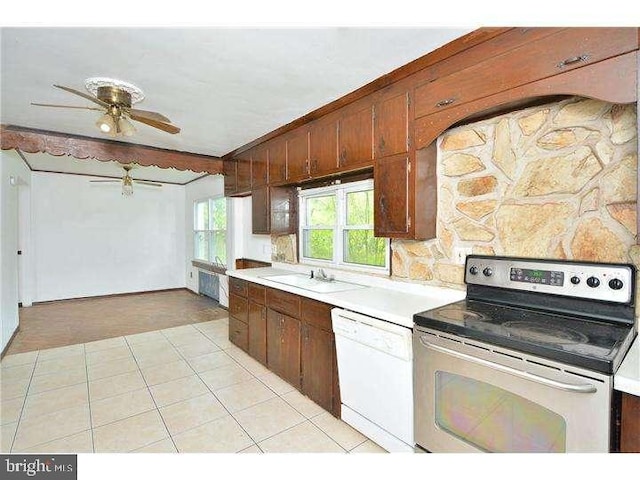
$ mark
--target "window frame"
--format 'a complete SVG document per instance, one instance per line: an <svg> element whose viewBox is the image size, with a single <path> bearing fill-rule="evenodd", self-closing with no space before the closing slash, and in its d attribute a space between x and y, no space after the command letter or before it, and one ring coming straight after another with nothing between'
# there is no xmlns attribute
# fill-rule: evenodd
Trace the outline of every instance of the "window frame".
<svg viewBox="0 0 640 480"><path fill-rule="evenodd" d="M375 228L373 223L361 225L347 225L347 194L361 191L374 190L373 178L365 180L347 183L339 183L329 186L300 190L298 195L299 219L298 233L299 237L299 262L314 266L339 268L357 271L390 275L390 239L384 236L385 248L385 266L377 266L352 263L344 261L344 232L348 230L362 230ZM335 225L323 225L307 226L307 199L312 198L324 197L335 194L337 218ZM333 230L333 258L329 260L318 259L305 256L305 231L316 230L329 230Z"/></svg>
<svg viewBox="0 0 640 480"><path fill-rule="evenodd" d="M213 265L226 265L227 261L228 249L228 220L227 216L228 210L228 203L225 195L214 196L201 198L193 201L193 236L192 240L193 250L193 260L206 263ZM213 222L211 221L212 203L219 201L223 202L225 209L225 224L223 229L217 228L211 228ZM207 219L208 229L197 229L198 223L197 212L198 204L208 203L209 207L209 214ZM204 259L197 256L198 248L197 249L198 235L202 233L208 236L208 248L207 254L209 258ZM219 255L219 252L211 252L211 248L213 244L214 233L224 232L224 258ZM219 263L215 258L220 258Z"/></svg>

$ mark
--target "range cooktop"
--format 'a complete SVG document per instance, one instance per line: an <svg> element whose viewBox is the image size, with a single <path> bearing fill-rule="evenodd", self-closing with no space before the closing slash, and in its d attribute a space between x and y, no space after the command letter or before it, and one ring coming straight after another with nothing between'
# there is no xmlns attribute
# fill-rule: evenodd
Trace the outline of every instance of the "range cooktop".
<svg viewBox="0 0 640 480"><path fill-rule="evenodd" d="M634 312L635 288L635 270L633 266L621 264L600 264L568 261L554 262L541 260L500 257L471 256L467 259L465 280L468 286L467 299L413 315L416 325L499 346L607 374L614 374L636 335Z"/></svg>

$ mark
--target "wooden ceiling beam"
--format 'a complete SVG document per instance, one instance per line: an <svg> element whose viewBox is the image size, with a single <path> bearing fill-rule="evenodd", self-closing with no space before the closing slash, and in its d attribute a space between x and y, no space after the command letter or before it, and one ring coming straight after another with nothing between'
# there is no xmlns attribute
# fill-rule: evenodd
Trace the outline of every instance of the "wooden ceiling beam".
<svg viewBox="0 0 640 480"><path fill-rule="evenodd" d="M68 155L78 159L93 159L105 162L110 161L116 161L122 164L134 163L145 166L156 166L162 168L168 168L172 167L182 171L187 170L212 174L221 174L223 170L223 163L220 157L202 155L116 141L94 138L10 125L0 125L0 146L2 150L16 149L28 153L46 153L56 156Z"/></svg>

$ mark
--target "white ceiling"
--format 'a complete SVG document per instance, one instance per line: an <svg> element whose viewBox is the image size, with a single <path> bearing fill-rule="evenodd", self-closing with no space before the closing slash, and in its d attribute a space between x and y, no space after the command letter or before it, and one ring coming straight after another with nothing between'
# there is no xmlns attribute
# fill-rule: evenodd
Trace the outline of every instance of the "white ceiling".
<svg viewBox="0 0 640 480"><path fill-rule="evenodd" d="M130 82L143 89L146 97L137 107L162 113L183 130L178 135L172 135L136 122L137 134L118 140L174 150L220 156L304 115L429 52L472 30L468 28L363 28L341 27L292 28L173 27L31 28L3 27L1 31L0 80L0 123L87 136L104 138L94 124L101 112L31 106L33 102L95 107L91 102L51 86L58 84L84 91L84 79L103 75Z"/></svg>

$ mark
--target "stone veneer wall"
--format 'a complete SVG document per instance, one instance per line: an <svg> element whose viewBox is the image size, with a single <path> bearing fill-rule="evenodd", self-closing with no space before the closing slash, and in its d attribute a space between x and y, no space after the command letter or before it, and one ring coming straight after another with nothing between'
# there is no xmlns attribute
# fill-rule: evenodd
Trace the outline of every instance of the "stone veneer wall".
<svg viewBox="0 0 640 480"><path fill-rule="evenodd" d="M436 239L423 242L392 240L392 276L396 279L457 287L463 287L463 266L454 262L455 247L467 247L480 254L634 263L640 266L640 249L636 248L637 122L635 105L616 105L588 99L573 98L558 103L530 108L452 129L438 139L438 218Z"/></svg>

